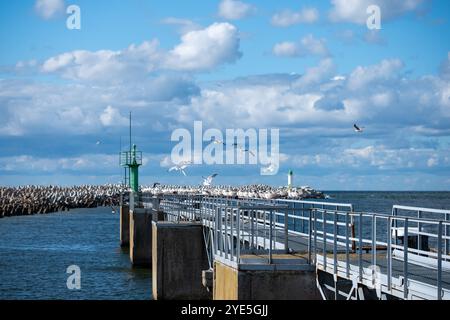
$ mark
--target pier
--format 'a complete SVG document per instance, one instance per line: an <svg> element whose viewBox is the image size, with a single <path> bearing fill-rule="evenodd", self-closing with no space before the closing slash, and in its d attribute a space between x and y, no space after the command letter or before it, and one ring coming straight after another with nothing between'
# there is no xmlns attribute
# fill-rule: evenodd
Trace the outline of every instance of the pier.
<svg viewBox="0 0 450 320"><path fill-rule="evenodd" d="M170 195L156 196L149 193L141 193L130 200L130 221L141 224L141 233L131 232L137 227L130 222L130 246L145 246L144 254L153 273L153 294L155 299L214 299L218 300L287 299L334 299L338 300L399 299L450 300L450 210L442 210L401 206L393 206L392 212L384 214L355 211L352 204L302 200L274 200L225 198L200 195ZM121 226L121 239L126 236L126 230ZM152 216L150 224L144 215ZM120 214L127 215L126 207Z"/></svg>

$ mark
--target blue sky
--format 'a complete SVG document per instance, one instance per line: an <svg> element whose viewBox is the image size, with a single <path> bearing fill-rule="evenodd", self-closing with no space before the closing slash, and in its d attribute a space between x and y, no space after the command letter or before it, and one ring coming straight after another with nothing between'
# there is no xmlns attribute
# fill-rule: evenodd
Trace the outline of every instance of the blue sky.
<svg viewBox="0 0 450 320"><path fill-rule="evenodd" d="M127 140L127 115L132 110L134 121L134 140L144 152L145 164L141 170L143 184L152 182L198 184L203 176L217 171L216 184L265 183L279 185L286 184L286 172L293 168L298 184L329 190L450 190L450 2L434 0L359 0L349 1L341 0L307 1L224 1L76 0L25 0L0 3L0 185L43 184L117 183L120 179L117 155L121 137ZM281 170L274 176L261 176L259 165L231 166L192 166L187 177L167 172L168 157L175 144L169 140L175 128L192 129L194 120L202 120L205 128L280 129ZM66 8L73 3L81 8L81 30L68 30ZM366 9L372 3L381 8L381 30L368 30ZM354 122L366 127L364 133L356 134L352 128Z"/></svg>

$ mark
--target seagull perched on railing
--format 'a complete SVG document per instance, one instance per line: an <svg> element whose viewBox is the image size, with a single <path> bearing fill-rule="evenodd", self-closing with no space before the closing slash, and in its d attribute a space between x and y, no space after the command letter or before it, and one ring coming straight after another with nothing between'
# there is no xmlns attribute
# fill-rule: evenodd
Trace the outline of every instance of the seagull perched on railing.
<svg viewBox="0 0 450 320"><path fill-rule="evenodd" d="M180 171L182 172L184 176L188 176L187 175L185 171L185 169L192 163L189 161L183 161L179 163L179 164L172 167L168 169L168 173L169 172L176 170L174 171Z"/></svg>
<svg viewBox="0 0 450 320"><path fill-rule="evenodd" d="M202 185L205 186L211 186L213 180L218 174L214 173L216 174L213 174L205 178L206 177L203 177L203 181Z"/></svg>
<svg viewBox="0 0 450 320"><path fill-rule="evenodd" d="M360 133L362 133L364 128L365 127L358 127L355 123L354 126L353 126L355 130L355 132Z"/></svg>

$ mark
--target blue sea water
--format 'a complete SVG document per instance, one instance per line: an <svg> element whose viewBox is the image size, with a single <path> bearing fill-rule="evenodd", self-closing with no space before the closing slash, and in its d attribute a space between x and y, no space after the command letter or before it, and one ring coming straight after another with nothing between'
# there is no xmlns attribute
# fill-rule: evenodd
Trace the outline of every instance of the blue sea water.
<svg viewBox="0 0 450 320"><path fill-rule="evenodd" d="M128 252L119 247L119 214L112 214L110 208L75 209L67 213L16 217L0 219L0 300L11 299L92 299L98 300L109 299L151 299L151 270L132 268L129 261ZM393 204L397 204L444 209L450 209L450 192L335 192L329 191L330 201L352 203L356 211L367 211L381 213L390 213ZM81 290L68 290L66 283L69 274L65 272L70 265L78 265L81 270Z"/></svg>
<svg viewBox="0 0 450 320"><path fill-rule="evenodd" d="M45 215L25 216L0 219L0 299L88 299L93 300L114 299L151 299L151 270L131 268L128 251L122 250L119 244L119 219L118 214L112 214L111 208L74 209L68 213L57 213ZM79 265L81 272L81 290L68 290L66 283L70 274L65 273L70 265Z"/></svg>

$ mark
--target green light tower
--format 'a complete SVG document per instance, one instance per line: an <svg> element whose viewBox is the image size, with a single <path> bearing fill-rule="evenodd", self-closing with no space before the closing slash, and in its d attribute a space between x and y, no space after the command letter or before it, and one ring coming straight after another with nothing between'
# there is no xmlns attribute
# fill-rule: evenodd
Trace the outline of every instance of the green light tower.
<svg viewBox="0 0 450 320"><path fill-rule="evenodd" d="M135 144L131 145L131 112L130 115L130 151L120 152L120 166L128 168L129 172L129 186L133 192L139 192L139 168L142 164L142 152L138 151Z"/></svg>
<svg viewBox="0 0 450 320"><path fill-rule="evenodd" d="M138 192L139 188L139 174L138 169L142 164L142 152L136 150L136 145L133 146L131 151L121 152L120 157L120 165L124 167L128 167L130 172L129 181L129 186L133 192Z"/></svg>

